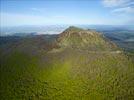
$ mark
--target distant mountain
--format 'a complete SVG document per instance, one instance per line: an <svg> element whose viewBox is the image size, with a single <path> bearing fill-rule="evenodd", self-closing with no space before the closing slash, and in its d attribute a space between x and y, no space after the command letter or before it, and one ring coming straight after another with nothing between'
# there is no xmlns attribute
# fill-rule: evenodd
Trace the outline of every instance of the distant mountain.
<svg viewBox="0 0 134 100"><path fill-rule="evenodd" d="M105 31L103 34L110 40L114 42L121 48L128 52L134 52L134 31L119 31L115 30L117 31Z"/></svg>

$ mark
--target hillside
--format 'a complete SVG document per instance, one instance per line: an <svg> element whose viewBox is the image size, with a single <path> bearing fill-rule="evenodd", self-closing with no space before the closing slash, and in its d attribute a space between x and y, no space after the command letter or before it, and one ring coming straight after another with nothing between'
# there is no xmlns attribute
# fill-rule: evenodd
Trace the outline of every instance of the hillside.
<svg viewBox="0 0 134 100"><path fill-rule="evenodd" d="M0 82L0 86L1 90L0 96L2 100L47 100L134 100L134 64L131 58L126 55L118 46L106 38L101 34L95 31L91 30L85 30L72 26L71 26L60 34L60 35L55 37L51 42L40 36L30 38L26 38L19 41L10 45L5 45L8 47L3 47L0 51L2 55L0 57L1 69L0 71L1 75Z"/></svg>
<svg viewBox="0 0 134 100"><path fill-rule="evenodd" d="M117 49L116 45L113 43L109 41L101 34L95 31L91 30L85 30L72 26L70 27L61 33L58 39L59 44L58 42L58 44L63 47L63 46L66 47L70 47L82 49L87 49L91 51L91 50L95 51L102 50L112 50Z"/></svg>

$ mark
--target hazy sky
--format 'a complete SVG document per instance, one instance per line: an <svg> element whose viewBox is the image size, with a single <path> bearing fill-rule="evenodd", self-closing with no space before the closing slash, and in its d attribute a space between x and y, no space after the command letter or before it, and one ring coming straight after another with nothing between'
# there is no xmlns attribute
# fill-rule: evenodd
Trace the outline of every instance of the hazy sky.
<svg viewBox="0 0 134 100"><path fill-rule="evenodd" d="M0 14L1 26L9 26L28 25L39 25L58 24L110 24L114 25L123 24L134 24L134 0L0 0L1 7Z"/></svg>

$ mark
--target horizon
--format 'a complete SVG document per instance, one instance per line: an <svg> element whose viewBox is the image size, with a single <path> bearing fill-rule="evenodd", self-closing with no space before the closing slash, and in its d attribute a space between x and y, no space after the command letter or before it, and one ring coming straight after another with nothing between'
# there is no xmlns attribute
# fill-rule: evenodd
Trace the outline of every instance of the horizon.
<svg viewBox="0 0 134 100"><path fill-rule="evenodd" d="M36 26L55 25L103 25L134 25L134 18L133 20L134 14L134 4L133 0L85 0L62 0L64 1L58 0L44 0L46 1L38 0L39 1L32 0L28 1L24 0L16 1L18 0L1 0L1 12L0 10L1 27L28 26Z"/></svg>
<svg viewBox="0 0 134 100"><path fill-rule="evenodd" d="M22 35L25 34L23 35L30 34L34 34L38 35L43 34L58 34L62 32L66 29L70 27L71 26L72 26L84 29L92 29L98 31L106 31L106 30L110 32L111 31L115 31L115 30L119 32L122 31L124 31L128 33L128 32L132 33L130 32L134 31L134 25L94 25L82 24L84 25L80 24L74 25L66 24L62 24L64 25L33 25L15 26L5 27L1 27L0 37L1 36L5 36L20 35L18 34Z"/></svg>

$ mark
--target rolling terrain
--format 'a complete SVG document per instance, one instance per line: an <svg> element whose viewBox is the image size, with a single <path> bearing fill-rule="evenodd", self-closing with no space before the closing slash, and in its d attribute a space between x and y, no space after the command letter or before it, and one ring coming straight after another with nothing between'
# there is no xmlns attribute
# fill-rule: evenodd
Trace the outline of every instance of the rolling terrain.
<svg viewBox="0 0 134 100"><path fill-rule="evenodd" d="M1 100L134 100L134 68L133 57L129 57L125 52L114 43L98 32L91 30L85 30L72 26L71 26L58 35L46 36L48 35L40 35L29 37L25 37L20 39L16 38L11 42L4 42L5 39L3 39L3 44L1 45L0 54L1 52L0 60L1 68L0 72L1 76L0 81L0 94Z"/></svg>

